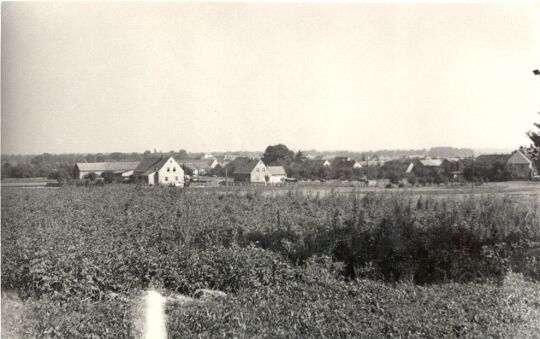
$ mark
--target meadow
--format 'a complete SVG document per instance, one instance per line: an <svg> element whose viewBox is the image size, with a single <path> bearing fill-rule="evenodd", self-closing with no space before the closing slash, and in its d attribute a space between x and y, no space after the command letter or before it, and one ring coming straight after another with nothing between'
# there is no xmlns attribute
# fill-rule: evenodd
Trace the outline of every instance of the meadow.
<svg viewBox="0 0 540 339"><path fill-rule="evenodd" d="M352 191L345 195L334 189L322 194L293 189L281 190L197 189L157 188L129 185L111 185L100 187L64 187L57 189L6 188L2 190L2 289L18 297L2 299L2 327L9 335L24 337L133 337L136 318L132 306L149 287L165 293L191 295L198 288L216 289L228 293L228 298L210 303L185 306L170 303L167 307L169 337L336 337L383 336L423 337L455 336L532 337L540 335L540 243L540 208L533 189L525 195L486 192L474 194L448 191L439 194L426 190Z"/></svg>

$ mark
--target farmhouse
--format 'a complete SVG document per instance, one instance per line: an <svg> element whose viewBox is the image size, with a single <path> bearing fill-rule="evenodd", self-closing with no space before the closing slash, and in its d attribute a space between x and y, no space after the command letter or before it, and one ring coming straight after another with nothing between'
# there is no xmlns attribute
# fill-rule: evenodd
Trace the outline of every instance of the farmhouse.
<svg viewBox="0 0 540 339"><path fill-rule="evenodd" d="M263 162L258 159L254 159L256 160L251 160L238 167L233 173L233 177L235 182L253 183L265 183L270 180L271 175Z"/></svg>
<svg viewBox="0 0 540 339"><path fill-rule="evenodd" d="M284 183L287 177L287 174L283 166L267 166L268 172L270 173L269 182L270 183Z"/></svg>
<svg viewBox="0 0 540 339"><path fill-rule="evenodd" d="M527 155L523 151L517 150L509 157L506 164L507 168L511 171L513 178L518 179L530 179L534 176L538 175L538 171L536 166L533 160Z"/></svg>
<svg viewBox="0 0 540 339"><path fill-rule="evenodd" d="M139 163L137 162L96 162L94 163L76 163L73 170L74 177L79 179L83 179L87 175L93 172L98 175L100 175L104 172L111 172L118 176L129 177L133 172Z"/></svg>
<svg viewBox="0 0 540 339"><path fill-rule="evenodd" d="M134 177L139 180L142 180L150 185L159 185L180 186L184 186L184 172L180 165L171 157L164 157L162 156L158 158L148 158L141 161L134 171Z"/></svg>

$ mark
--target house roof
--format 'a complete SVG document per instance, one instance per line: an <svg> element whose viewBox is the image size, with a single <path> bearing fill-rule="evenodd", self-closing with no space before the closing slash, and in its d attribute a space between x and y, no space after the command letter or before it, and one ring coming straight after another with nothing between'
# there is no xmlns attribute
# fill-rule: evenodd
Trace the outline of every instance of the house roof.
<svg viewBox="0 0 540 339"><path fill-rule="evenodd" d="M146 174L149 174L158 170L172 157L150 157L152 158L147 158L143 159L135 169L134 172Z"/></svg>
<svg viewBox="0 0 540 339"><path fill-rule="evenodd" d="M216 160L214 159L210 159L212 160L193 160L188 162L182 163L184 166L192 170L199 170L203 169L207 170L211 168L211 164Z"/></svg>
<svg viewBox="0 0 540 339"><path fill-rule="evenodd" d="M246 157L238 157L236 158L227 164L227 165L230 169L232 167L236 168L240 168L243 165L249 162L252 159L250 159Z"/></svg>
<svg viewBox="0 0 540 339"><path fill-rule="evenodd" d="M507 161L507 163L512 164L533 164L533 161L525 154L519 150L517 150L511 155Z"/></svg>
<svg viewBox="0 0 540 339"><path fill-rule="evenodd" d="M181 165L185 168L190 170L193 171L199 170L199 168L192 163L182 163Z"/></svg>
<svg viewBox="0 0 540 339"><path fill-rule="evenodd" d="M428 167L440 167L443 162L443 160L439 159L427 159L425 160L419 160L419 161L423 166Z"/></svg>
<svg viewBox="0 0 540 339"><path fill-rule="evenodd" d="M285 170L283 166L267 166L268 169L272 175L287 175Z"/></svg>
<svg viewBox="0 0 540 339"><path fill-rule="evenodd" d="M114 172L134 170L139 163L137 162L98 162L94 163L77 163L76 165L80 171L89 172L96 171L94 172L112 171Z"/></svg>
<svg viewBox="0 0 540 339"><path fill-rule="evenodd" d="M250 161L242 165L234 171L234 174L250 174L257 165L261 160L259 159L253 159L255 160L250 160Z"/></svg>
<svg viewBox="0 0 540 339"><path fill-rule="evenodd" d="M489 164L491 164L499 162L507 162L509 158L512 155L508 154L482 154L484 155L480 155L474 159L477 162L481 162Z"/></svg>
<svg viewBox="0 0 540 339"><path fill-rule="evenodd" d="M407 173L411 173L414 167L414 163L411 162L408 166L405 172Z"/></svg>

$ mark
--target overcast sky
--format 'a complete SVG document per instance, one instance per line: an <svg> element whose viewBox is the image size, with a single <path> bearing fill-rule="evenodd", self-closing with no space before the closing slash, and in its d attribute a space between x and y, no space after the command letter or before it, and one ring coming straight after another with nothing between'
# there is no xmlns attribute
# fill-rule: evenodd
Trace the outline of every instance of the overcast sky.
<svg viewBox="0 0 540 339"><path fill-rule="evenodd" d="M398 5L334 4L126 3L7 3L2 4L2 105L1 128L2 153L34 153L140 151L157 149L164 151L185 149L189 151L262 150L269 144L284 143L293 149L350 150L428 148L432 146L447 146L481 148L513 148L528 142L524 134L540 117L540 77L532 75L532 70L540 67L540 18L538 4L479 5L448 4Z"/></svg>

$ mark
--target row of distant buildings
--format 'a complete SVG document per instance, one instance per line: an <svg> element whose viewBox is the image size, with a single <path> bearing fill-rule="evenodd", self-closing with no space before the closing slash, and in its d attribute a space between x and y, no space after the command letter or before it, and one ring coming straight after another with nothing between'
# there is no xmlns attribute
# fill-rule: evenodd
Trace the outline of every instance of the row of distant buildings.
<svg viewBox="0 0 540 339"><path fill-rule="evenodd" d="M146 158L139 162L118 162L76 163L74 170L75 178L82 179L88 174L93 173L100 175L105 172L111 172L115 175L126 180L132 179L152 185L160 185L183 186L186 179L195 178L206 175L218 166L231 169L227 176L238 183L271 184L284 183L288 178L283 166L267 166L262 160L231 156L218 159L209 155L198 160L177 160L170 156L165 156ZM416 158L408 157L397 160L384 161L374 156L361 160L357 160L346 157L335 157L331 159L305 159L305 166L321 168L345 168L358 169L374 166L382 166L393 161L399 161L403 166L405 175L414 174L421 176L428 172L437 172L449 174L456 179L463 174L465 161L470 159L451 158L441 159L434 159L427 157L420 157ZM479 155L474 161L480 164L503 160L506 167L513 173L514 178L529 179L538 176L538 165L525 152L518 150L509 155Z"/></svg>
<svg viewBox="0 0 540 339"><path fill-rule="evenodd" d="M508 171L512 173L513 178L518 179L531 179L538 176L538 163L525 152L520 150L517 150L510 154L492 154L480 155L474 159L473 168L475 163L479 166L491 166L496 163L502 164ZM429 171L435 171L449 173L455 178L463 174L464 164L464 160L471 160L469 159L450 158L446 159L433 159L426 158L422 159L416 159L409 164L406 170L406 174L420 174Z"/></svg>
<svg viewBox="0 0 540 339"><path fill-rule="evenodd" d="M184 186L186 178L197 177L200 175L205 175L210 169L214 168L218 165L216 159L206 159L186 162L178 161L171 156L166 157L165 156L146 158L139 162L111 162L77 163L74 168L74 177L78 179L83 179L90 174L101 175L107 171L118 177L125 179L126 181L130 179L139 182L143 182L149 185ZM261 159L244 159L231 174L234 182L243 183L272 184L277 184L285 182L287 178L286 170L281 166L266 166ZM186 175L187 171L191 175Z"/></svg>

